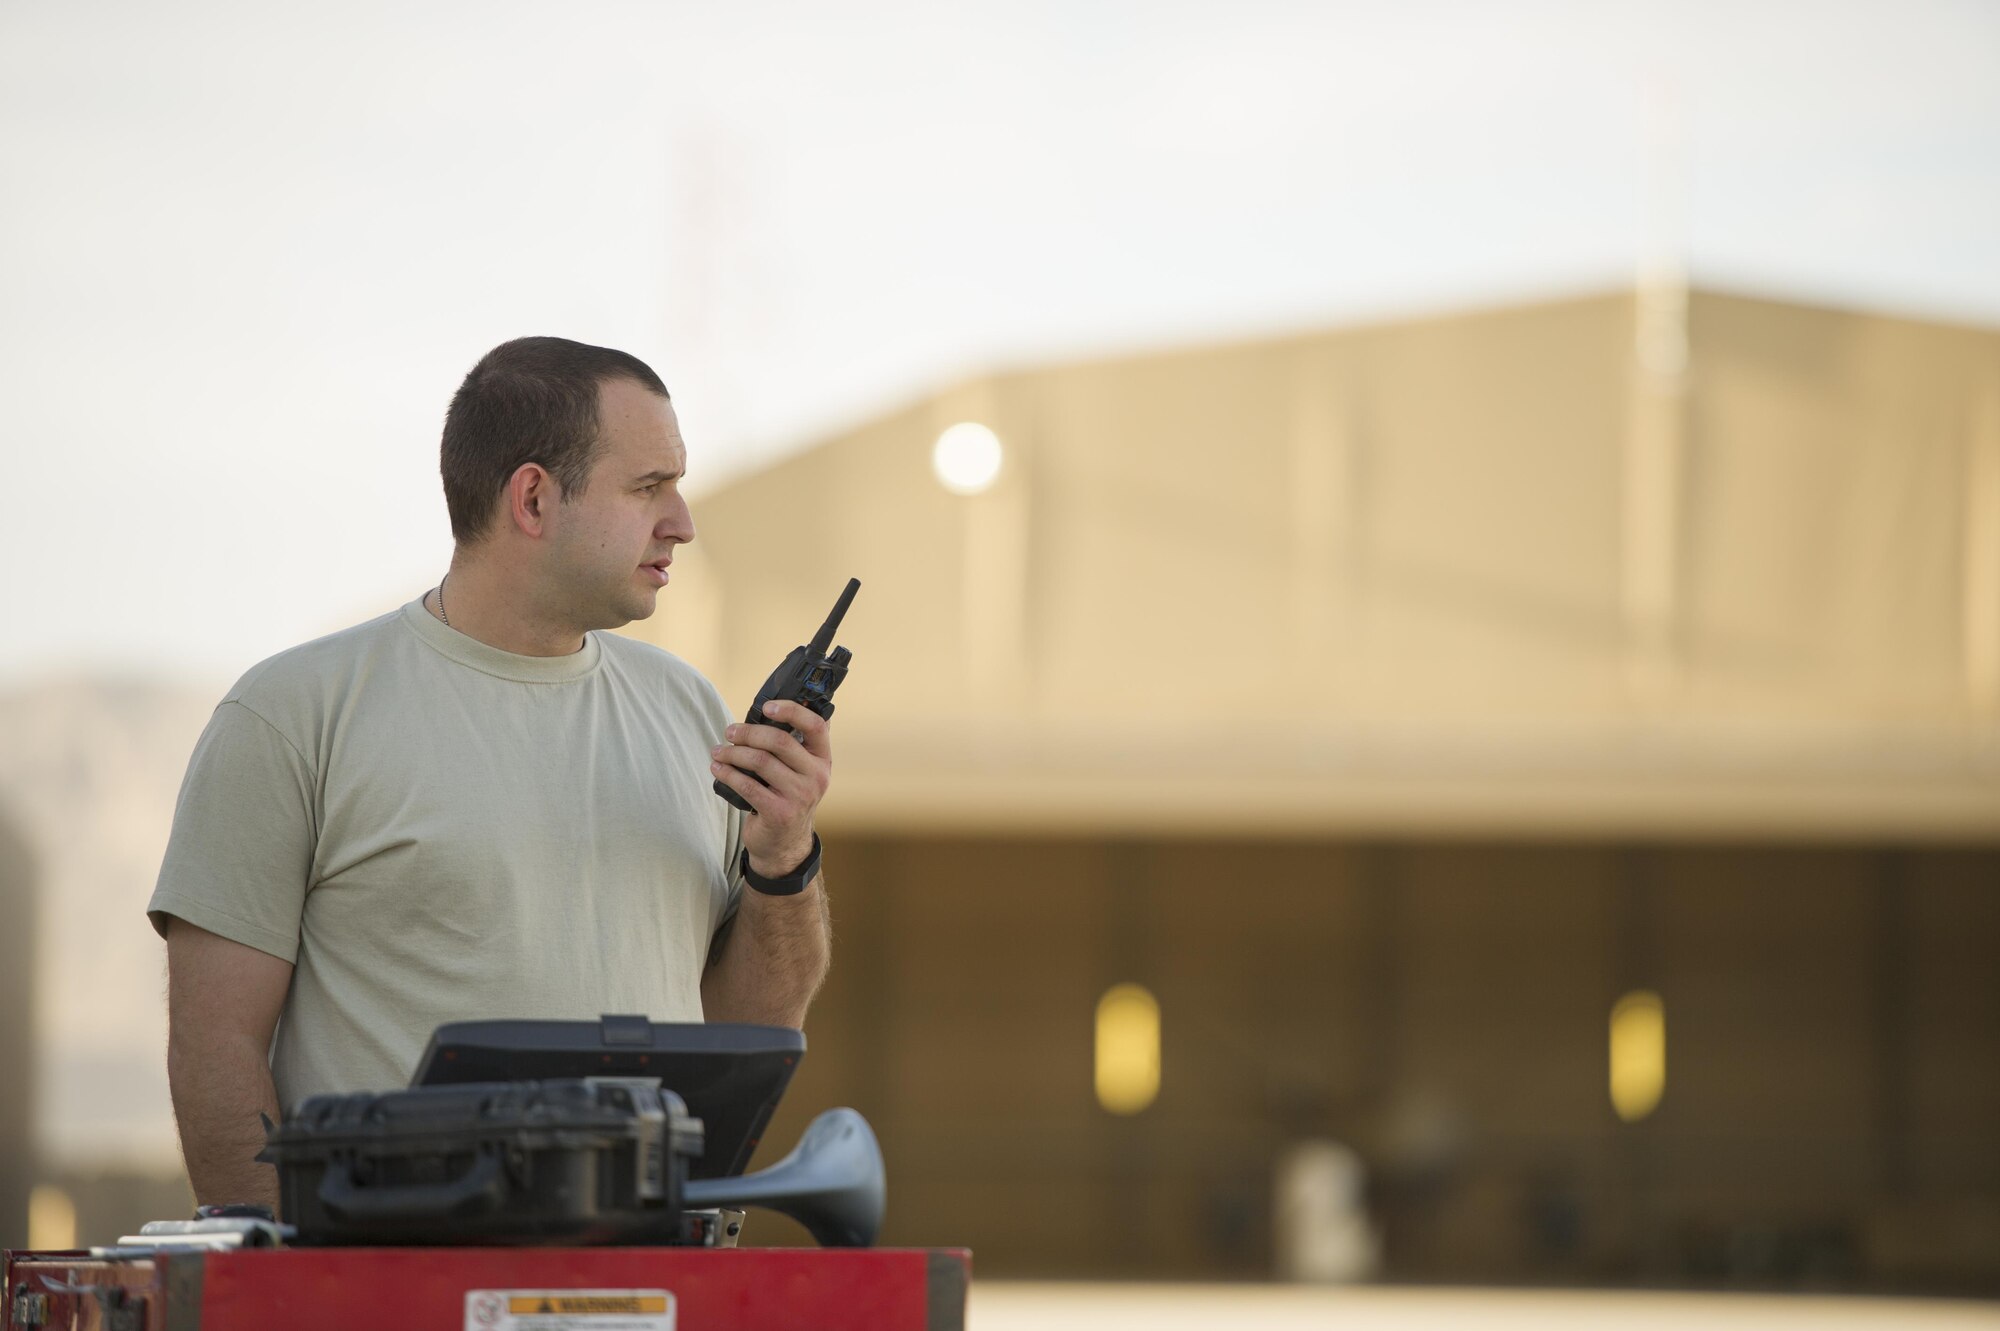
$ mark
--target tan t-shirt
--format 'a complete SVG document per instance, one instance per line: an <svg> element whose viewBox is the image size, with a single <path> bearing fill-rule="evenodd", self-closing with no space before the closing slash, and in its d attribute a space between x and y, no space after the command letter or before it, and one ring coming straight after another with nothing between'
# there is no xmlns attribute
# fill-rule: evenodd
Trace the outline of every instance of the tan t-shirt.
<svg viewBox="0 0 2000 1331"><path fill-rule="evenodd" d="M149 915L164 934L169 915L296 964L271 1058L281 1106L319 1092L396 1089L406 1083L434 1027L446 1021L507 1018L594 1019L604 1013L643 1013L658 1021L700 1021L699 983L712 936L737 903L741 815L712 792L708 755L731 717L716 690L693 668L656 647L598 632L573 656L538 659L499 651L438 623L417 601L383 617L283 653L251 669L218 706L191 759Z"/></svg>

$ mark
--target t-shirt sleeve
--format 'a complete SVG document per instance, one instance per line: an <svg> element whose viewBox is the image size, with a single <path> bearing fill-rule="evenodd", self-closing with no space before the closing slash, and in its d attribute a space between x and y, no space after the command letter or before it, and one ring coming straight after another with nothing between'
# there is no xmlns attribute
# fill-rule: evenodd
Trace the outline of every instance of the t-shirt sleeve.
<svg viewBox="0 0 2000 1331"><path fill-rule="evenodd" d="M317 836L313 773L300 751L259 714L239 702L226 701L219 705L197 744L179 796L168 846L147 915L164 937L170 916L290 962L295 960Z"/></svg>

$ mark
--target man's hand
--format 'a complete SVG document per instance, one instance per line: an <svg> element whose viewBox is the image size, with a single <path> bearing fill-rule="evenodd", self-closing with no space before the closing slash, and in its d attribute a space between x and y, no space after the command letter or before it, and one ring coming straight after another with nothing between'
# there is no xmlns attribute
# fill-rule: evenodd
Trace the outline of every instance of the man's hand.
<svg viewBox="0 0 2000 1331"><path fill-rule="evenodd" d="M727 742L715 748L711 766L716 778L742 796L754 810L742 822L742 841L753 871L767 877L784 877L797 870L812 851L814 813L830 784L831 755L827 721L800 704L775 700L765 704L764 713L775 725L734 723L725 731ZM772 896L746 889L727 939L703 977L701 986L705 1020L802 1026L812 998L826 974L830 953L830 923L823 877L818 875L797 895ZM781 726L797 730L798 739Z"/></svg>
<svg viewBox="0 0 2000 1331"><path fill-rule="evenodd" d="M783 877L799 867L810 853L814 834L814 812L829 788L832 764L828 721L797 702L774 700L765 703L764 715L776 724L733 723L725 730L725 742L712 750L712 773L751 805L753 812L744 819L742 837L753 871L769 877ZM785 727L799 732L796 739Z"/></svg>

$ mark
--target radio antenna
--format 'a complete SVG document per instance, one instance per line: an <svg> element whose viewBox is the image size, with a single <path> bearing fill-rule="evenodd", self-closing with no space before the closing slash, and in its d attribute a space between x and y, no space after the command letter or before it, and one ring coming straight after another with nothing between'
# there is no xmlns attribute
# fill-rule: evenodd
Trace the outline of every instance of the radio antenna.
<svg viewBox="0 0 2000 1331"><path fill-rule="evenodd" d="M850 578L827 619L810 642L808 649L810 655L815 658L825 655L840 624L860 585L859 579Z"/></svg>

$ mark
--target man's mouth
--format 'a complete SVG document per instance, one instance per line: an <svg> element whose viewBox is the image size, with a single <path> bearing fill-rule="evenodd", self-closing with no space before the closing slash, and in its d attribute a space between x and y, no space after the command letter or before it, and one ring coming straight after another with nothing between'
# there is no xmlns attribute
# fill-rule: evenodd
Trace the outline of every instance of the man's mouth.
<svg viewBox="0 0 2000 1331"><path fill-rule="evenodd" d="M665 586L669 580L668 568L672 561L669 557L661 560L652 562L641 566L642 572L658 586Z"/></svg>

